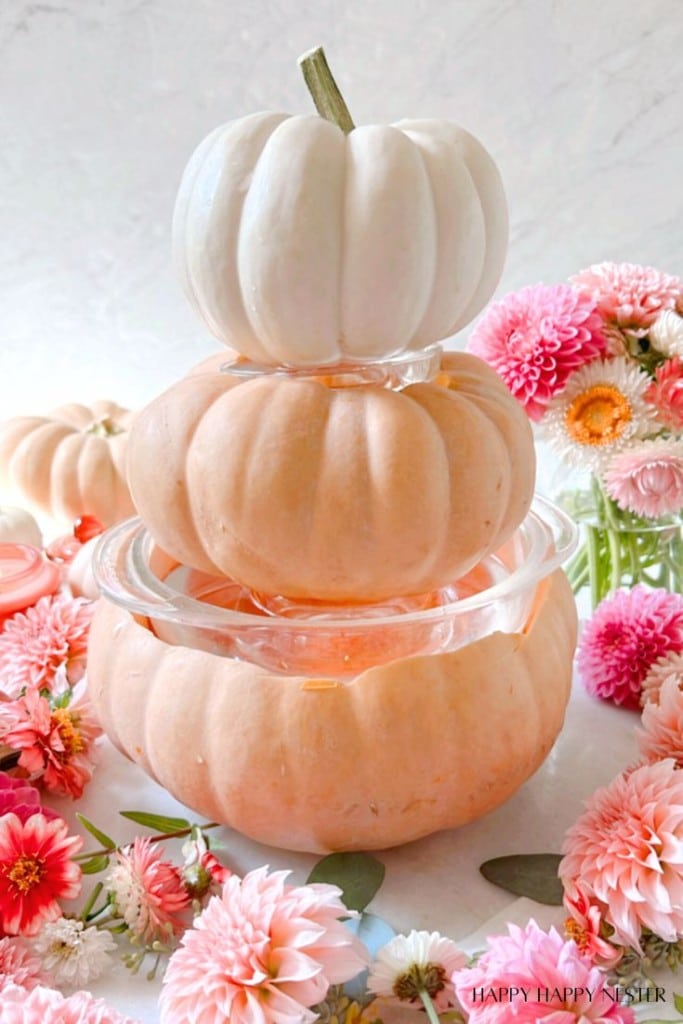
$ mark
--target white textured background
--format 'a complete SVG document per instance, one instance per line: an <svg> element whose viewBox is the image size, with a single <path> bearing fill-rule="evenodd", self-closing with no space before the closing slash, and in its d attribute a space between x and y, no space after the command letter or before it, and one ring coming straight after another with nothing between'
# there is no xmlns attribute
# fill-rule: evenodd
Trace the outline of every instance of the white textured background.
<svg viewBox="0 0 683 1024"><path fill-rule="evenodd" d="M683 272L683 146L682 142L683 4L680 0L600 0L413 0L402 5L393 0L47 0L0 0L0 392L3 413L43 411L51 404L106 395L135 405L144 402L215 346L187 305L170 269L169 228L175 192L184 163L199 140L218 123L264 107L298 113L313 110L295 61L301 52L322 41L357 124L419 115L453 119L478 135L500 163L513 219L509 260L499 292L530 282L559 280L585 264L607 258L651 262L673 272Z"/></svg>

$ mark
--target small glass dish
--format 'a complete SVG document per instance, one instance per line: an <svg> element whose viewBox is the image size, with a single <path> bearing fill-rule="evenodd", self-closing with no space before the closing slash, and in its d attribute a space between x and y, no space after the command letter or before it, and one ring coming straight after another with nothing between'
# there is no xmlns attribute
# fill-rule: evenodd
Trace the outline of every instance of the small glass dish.
<svg viewBox="0 0 683 1024"><path fill-rule="evenodd" d="M204 650L217 655L242 659L272 672L318 678L349 679L374 666L405 657L454 651L496 631L523 632L532 608L537 584L570 556L576 546L577 532L570 518L548 500L537 496L525 521L498 551L486 558L462 578L431 594L390 599L378 604L338 605L296 602L257 594L233 580L213 576L179 565L158 549L140 519L129 519L108 530L97 545L93 563L95 577L105 597L134 614L146 618L155 634L166 643Z"/></svg>

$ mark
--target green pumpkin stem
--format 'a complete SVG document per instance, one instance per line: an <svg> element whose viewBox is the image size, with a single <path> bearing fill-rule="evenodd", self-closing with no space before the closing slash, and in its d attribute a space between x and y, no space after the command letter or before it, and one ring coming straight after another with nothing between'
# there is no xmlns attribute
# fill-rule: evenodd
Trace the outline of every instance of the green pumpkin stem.
<svg viewBox="0 0 683 1024"><path fill-rule="evenodd" d="M299 59L299 64L302 70L306 84L310 92L319 115L337 125L345 134L349 134L355 127L343 97L335 81L328 64L322 47L317 47L302 55Z"/></svg>

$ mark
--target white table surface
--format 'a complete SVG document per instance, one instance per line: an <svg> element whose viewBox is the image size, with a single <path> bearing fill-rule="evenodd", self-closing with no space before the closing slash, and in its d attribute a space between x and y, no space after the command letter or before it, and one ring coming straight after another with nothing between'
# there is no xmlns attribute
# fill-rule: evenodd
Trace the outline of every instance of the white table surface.
<svg viewBox="0 0 683 1024"><path fill-rule="evenodd" d="M499 927L507 918L523 924L532 909L539 914L539 923L560 925L564 917L562 909L517 902L510 895L485 881L478 872L479 865L488 858L514 853L559 851L564 832L578 816L583 802L594 789L609 782L619 770L633 762L637 755L633 730L639 715L590 699L576 682L563 731L545 764L504 806L473 824L377 854L386 866L385 882L369 909L386 919L398 932L417 928L435 930L461 941L495 916ZM105 741L95 778L76 808L121 842L133 837L136 826L117 815L119 810L132 809L186 817L187 811ZM317 856L265 848L226 828L218 834L225 845L222 857L239 874L259 865L292 869L292 882L303 883ZM93 991L144 1024L157 1024L159 982L148 983L143 977L132 977L122 965L94 986ZM66 801L52 803L73 822L74 805ZM490 740L482 722L482 743ZM673 977L666 984L674 992Z"/></svg>

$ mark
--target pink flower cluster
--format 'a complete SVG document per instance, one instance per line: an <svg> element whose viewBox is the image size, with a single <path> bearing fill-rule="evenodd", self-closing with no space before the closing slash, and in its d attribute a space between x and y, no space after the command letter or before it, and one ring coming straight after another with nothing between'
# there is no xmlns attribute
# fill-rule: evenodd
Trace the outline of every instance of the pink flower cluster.
<svg viewBox="0 0 683 1024"><path fill-rule="evenodd" d="M655 663L669 652L683 652L683 596L660 589L650 589L642 584L628 590L620 590L600 603L592 617L583 629L578 656L578 670L583 683L590 694L630 708L639 708L644 681Z"/></svg>
<svg viewBox="0 0 683 1024"><path fill-rule="evenodd" d="M473 331L467 348L493 366L563 458L597 472L610 498L624 511L649 519L678 514L683 508L683 427L683 281L653 268L627 263L601 263L578 273L565 285L527 287L490 306Z"/></svg>

